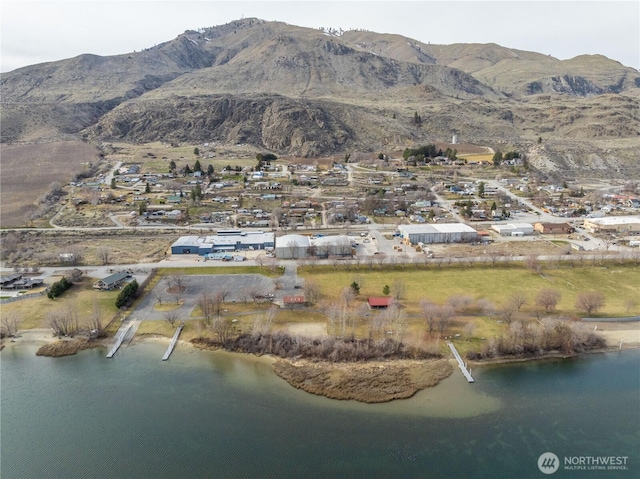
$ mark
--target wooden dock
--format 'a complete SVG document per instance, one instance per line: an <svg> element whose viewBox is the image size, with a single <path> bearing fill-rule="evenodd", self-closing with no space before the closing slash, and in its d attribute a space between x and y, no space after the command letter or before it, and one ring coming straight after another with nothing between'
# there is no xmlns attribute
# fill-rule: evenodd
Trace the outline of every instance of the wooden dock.
<svg viewBox="0 0 640 479"><path fill-rule="evenodd" d="M164 355L161 360L164 361L168 360L177 342L179 336L185 324L181 324L177 329Z"/></svg>
<svg viewBox="0 0 640 479"><path fill-rule="evenodd" d="M114 345L108 353L106 357L108 358L112 358L119 348L124 340L124 339L126 335L129 331L131 327L131 325L129 325L125 328L120 330L117 337L116 336L116 341Z"/></svg>
<svg viewBox="0 0 640 479"><path fill-rule="evenodd" d="M452 342L447 342L447 343L456 359L463 374L469 383L475 382L461 357L457 351L455 347Z"/></svg>

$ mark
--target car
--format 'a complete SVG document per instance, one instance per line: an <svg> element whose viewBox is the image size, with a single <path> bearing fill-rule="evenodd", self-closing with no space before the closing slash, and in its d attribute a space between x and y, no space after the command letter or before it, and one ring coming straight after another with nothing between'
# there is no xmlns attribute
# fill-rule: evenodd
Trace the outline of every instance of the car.
<svg viewBox="0 0 640 479"><path fill-rule="evenodd" d="M360 233L360 235L361 237L365 237L369 235L367 234L369 233L364 232Z"/></svg>
<svg viewBox="0 0 640 479"><path fill-rule="evenodd" d="M370 240L369 239L365 239L364 238L363 243L370 243Z"/></svg>

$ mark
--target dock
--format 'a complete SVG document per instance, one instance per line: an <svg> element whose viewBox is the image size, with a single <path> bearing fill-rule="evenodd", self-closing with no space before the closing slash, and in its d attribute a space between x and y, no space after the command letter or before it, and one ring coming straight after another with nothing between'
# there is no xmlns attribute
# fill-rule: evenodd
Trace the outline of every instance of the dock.
<svg viewBox="0 0 640 479"><path fill-rule="evenodd" d="M452 342L447 342L447 343L456 359L463 374L469 383L474 383L474 380L461 357Z"/></svg>
<svg viewBox="0 0 640 479"><path fill-rule="evenodd" d="M114 345L108 353L106 357L108 358L112 358L119 348L123 342L126 335L130 329L132 325L129 325L125 328L120 330L117 335L115 344Z"/></svg>
<svg viewBox="0 0 640 479"><path fill-rule="evenodd" d="M181 324L177 329L164 355L161 360L164 361L168 360L177 342L179 336L185 324Z"/></svg>

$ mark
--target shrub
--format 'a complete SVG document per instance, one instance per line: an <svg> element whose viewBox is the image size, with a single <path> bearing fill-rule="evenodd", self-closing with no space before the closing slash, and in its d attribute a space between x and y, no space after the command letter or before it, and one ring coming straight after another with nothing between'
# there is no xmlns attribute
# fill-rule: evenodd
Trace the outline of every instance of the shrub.
<svg viewBox="0 0 640 479"><path fill-rule="evenodd" d="M51 285L46 295L52 300L61 295L73 285L73 283L69 281L65 276L63 278L56 282Z"/></svg>

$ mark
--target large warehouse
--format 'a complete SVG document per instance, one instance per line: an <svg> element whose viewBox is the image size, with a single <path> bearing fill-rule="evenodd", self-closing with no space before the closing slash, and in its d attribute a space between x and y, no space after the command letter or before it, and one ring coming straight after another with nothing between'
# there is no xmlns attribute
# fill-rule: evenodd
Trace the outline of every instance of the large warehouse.
<svg viewBox="0 0 640 479"><path fill-rule="evenodd" d="M332 256L352 256L353 253L351 241L348 237L343 235L335 236L324 236L316 238L295 234L290 234L276 238L276 245L275 247L276 257L282 259L298 259L313 256L320 258L326 258Z"/></svg>
<svg viewBox="0 0 640 479"><path fill-rule="evenodd" d="M422 243L426 244L439 243L447 243L470 242L477 240L478 234L476 230L469 226L459 223L449 223L445 224L402 225L397 227L405 244L414 244Z"/></svg>
<svg viewBox="0 0 640 479"><path fill-rule="evenodd" d="M584 223L584 228L592 233L611 233L634 234L640 234L640 216L608 216L610 217L594 218L585 218Z"/></svg>
<svg viewBox="0 0 640 479"><path fill-rule="evenodd" d="M242 250L261 250L274 248L274 233L266 233L261 231L253 232L246 232L239 230L220 230L217 235L203 237L195 236L181 236L171 247L171 254L198 254L203 256L210 253L223 252L230 252Z"/></svg>

